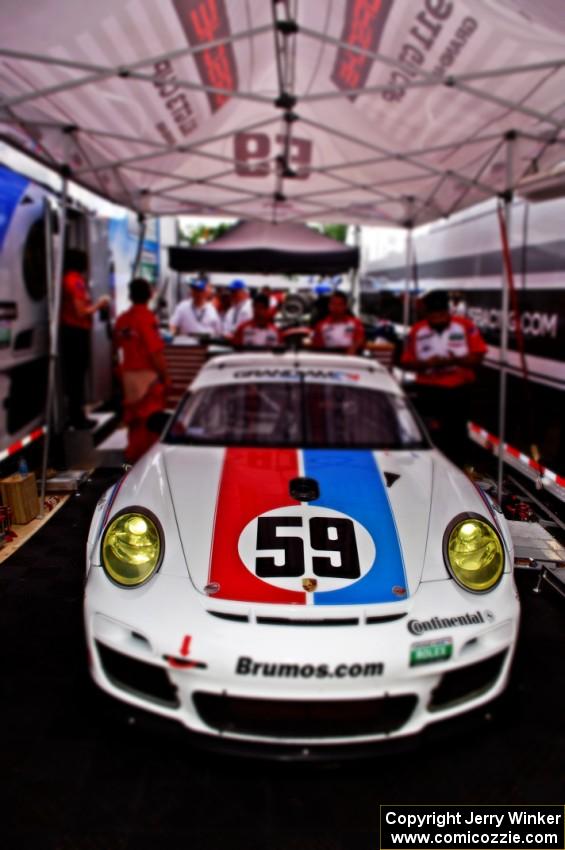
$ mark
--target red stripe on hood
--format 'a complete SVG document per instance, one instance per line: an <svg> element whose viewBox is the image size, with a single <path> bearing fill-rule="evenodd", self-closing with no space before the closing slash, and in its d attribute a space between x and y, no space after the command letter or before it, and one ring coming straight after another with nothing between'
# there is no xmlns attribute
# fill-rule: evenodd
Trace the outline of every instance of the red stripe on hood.
<svg viewBox="0 0 565 850"><path fill-rule="evenodd" d="M213 597L247 602L305 604L307 594L277 588L253 576L240 559L238 551L239 537L249 522L259 515L274 509L300 504L289 496L289 481L299 475L297 451L292 449L226 448L216 512L209 581L220 584L220 589Z"/></svg>

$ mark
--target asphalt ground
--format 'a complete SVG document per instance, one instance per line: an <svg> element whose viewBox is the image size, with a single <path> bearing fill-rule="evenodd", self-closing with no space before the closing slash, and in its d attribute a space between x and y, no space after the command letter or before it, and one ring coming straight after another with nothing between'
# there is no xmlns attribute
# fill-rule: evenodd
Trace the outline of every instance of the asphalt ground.
<svg viewBox="0 0 565 850"><path fill-rule="evenodd" d="M517 576L523 611L521 634L511 684L505 699L487 715L474 716L475 723L449 727L369 758L319 763L284 763L214 754L193 747L181 726L146 723L99 692L88 677L82 628L82 597L85 543L91 512L100 493L115 480L116 471L100 470L39 533L0 568L0 847L4 850L215 850L377 850L380 803L563 803L565 693L563 655L565 631L563 601L547 587L541 595L532 594L533 575L521 573Z"/></svg>

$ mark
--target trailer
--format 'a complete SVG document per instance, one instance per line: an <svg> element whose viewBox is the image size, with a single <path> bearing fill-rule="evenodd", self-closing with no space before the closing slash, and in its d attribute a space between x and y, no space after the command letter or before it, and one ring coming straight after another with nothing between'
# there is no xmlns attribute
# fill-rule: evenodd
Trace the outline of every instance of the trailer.
<svg viewBox="0 0 565 850"><path fill-rule="evenodd" d="M86 402L93 407L102 405L113 396L113 380L111 319L127 305L127 284L137 257L140 272L154 282L158 282L160 263L159 222L155 223L144 235L138 259L140 224L136 215L124 209L123 214L110 218L99 213L94 196L92 207L75 198L71 187L63 210L62 194L48 180L44 183L0 164L0 460L42 435L46 421L46 402L49 356L49 324L55 303L56 270L60 268L62 245L87 252L89 266L88 277L93 301L105 294L111 296L111 307L107 314L94 316L91 337L92 358L87 381ZM58 375L54 403L54 422L56 429L62 429L65 421L64 400Z"/></svg>
<svg viewBox="0 0 565 850"><path fill-rule="evenodd" d="M565 201L561 197L535 204L518 197L513 203L508 238L510 263L513 283L508 322L508 348L505 367L508 377L507 443L516 450L535 459L536 451L542 453L548 466L562 473L565 469L565 447L561 431L560 412L565 401L565 233L563 228ZM502 295L507 277L499 217L499 201L493 200L413 231L409 262L405 253L393 252L365 267L361 277L361 311L367 322L384 315L401 325L406 312L411 323L418 317L418 298L434 288L449 291L452 310L468 316L480 329L488 345L488 352L479 375L481 430L497 437L496 409L501 363ZM406 295L410 304L405 312Z"/></svg>

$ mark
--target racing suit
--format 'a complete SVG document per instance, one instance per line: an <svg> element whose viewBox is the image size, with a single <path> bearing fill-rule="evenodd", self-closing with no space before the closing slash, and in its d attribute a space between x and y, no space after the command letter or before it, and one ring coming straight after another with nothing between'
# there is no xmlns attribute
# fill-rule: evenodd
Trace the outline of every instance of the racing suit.
<svg viewBox="0 0 565 850"><path fill-rule="evenodd" d="M119 350L120 360L120 371L124 395L123 418L128 427L128 443L126 451L126 460L132 464L144 454L159 437L147 429L146 422L150 415L165 408L166 393L165 376L157 371L155 363L156 355L160 355L164 348L164 343L159 333L156 317L144 304L134 304L131 308L118 317L115 327L115 343Z"/></svg>

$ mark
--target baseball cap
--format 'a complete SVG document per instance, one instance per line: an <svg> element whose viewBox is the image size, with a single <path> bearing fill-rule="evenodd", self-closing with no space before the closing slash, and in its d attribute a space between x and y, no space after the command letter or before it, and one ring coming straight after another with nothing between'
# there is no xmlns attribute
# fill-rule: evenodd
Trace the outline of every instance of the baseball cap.
<svg viewBox="0 0 565 850"><path fill-rule="evenodd" d="M320 295L326 295L332 293L332 285L327 282L321 282L315 286L314 290L315 294Z"/></svg>
<svg viewBox="0 0 565 850"><path fill-rule="evenodd" d="M190 287L194 289L200 290L204 290L206 288L207 282L204 278L195 278L190 283Z"/></svg>
<svg viewBox="0 0 565 850"><path fill-rule="evenodd" d="M248 288L244 280L238 279L234 279L229 285L229 289L232 291L236 291Z"/></svg>

